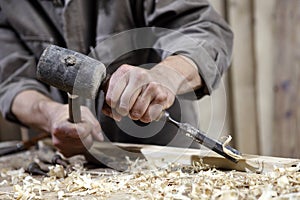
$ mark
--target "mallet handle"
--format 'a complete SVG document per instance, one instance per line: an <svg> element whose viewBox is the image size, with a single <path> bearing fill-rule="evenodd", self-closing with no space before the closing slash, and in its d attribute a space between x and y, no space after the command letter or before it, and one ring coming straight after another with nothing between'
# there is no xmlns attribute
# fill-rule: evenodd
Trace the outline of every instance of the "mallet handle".
<svg viewBox="0 0 300 200"><path fill-rule="evenodd" d="M81 120L81 114L80 105L81 107L80 99L78 95L73 95L68 93L68 97L69 113L69 121L73 123L79 123Z"/></svg>

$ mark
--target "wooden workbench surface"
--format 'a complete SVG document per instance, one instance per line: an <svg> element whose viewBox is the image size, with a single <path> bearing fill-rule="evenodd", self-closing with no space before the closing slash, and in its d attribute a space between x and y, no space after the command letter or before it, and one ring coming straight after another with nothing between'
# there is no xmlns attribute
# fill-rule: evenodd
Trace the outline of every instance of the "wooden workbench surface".
<svg viewBox="0 0 300 200"><path fill-rule="evenodd" d="M162 149L156 146L134 145L129 148L134 150L127 155L122 154L115 149L113 151L105 145L96 145L93 155L95 156L97 151L103 153L112 159L108 159L118 170L128 168L128 170L123 172L106 168L97 168L89 169L81 167L86 161L83 156L77 156L70 159L73 169L69 171L67 176L62 178L59 173L62 168L58 167L52 169L52 172L56 170L57 174L53 173L50 177L38 176L31 176L23 170L27 163L38 160L37 155L37 150L33 150L0 158L0 199L120 199L238 199L258 199L259 197L267 199L276 198L291 198L300 199L300 161L295 159L274 158L274 163L279 164L272 169L257 171L218 170L207 164L211 157L214 163L219 156L209 155L202 159L198 159L196 155L197 150L185 150L170 147ZM171 163L175 151L180 150L180 154L176 162ZM272 157L260 157L260 159L267 158L265 164L267 167L271 163ZM187 157L194 159L193 164L187 164ZM148 154L140 159L136 157L143 154ZM124 151L126 145L119 144ZM120 160L113 158L117 153ZM114 152L113 156L107 152ZM148 163L144 158L149 159ZM106 153L104 149L109 149Z"/></svg>

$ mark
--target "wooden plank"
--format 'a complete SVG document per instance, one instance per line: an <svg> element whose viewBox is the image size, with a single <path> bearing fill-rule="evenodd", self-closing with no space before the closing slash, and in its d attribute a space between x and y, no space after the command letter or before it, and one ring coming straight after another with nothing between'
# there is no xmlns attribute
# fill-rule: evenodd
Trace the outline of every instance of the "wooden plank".
<svg viewBox="0 0 300 200"><path fill-rule="evenodd" d="M209 151L198 149L181 148L164 146L132 144L124 143L94 143L94 144L90 151L93 156L97 159L111 165L117 161L118 164L122 163L126 163L126 156L133 160L140 158L145 158L157 167L165 167L172 163L180 163L186 165L193 165L193 162L200 162L201 159L206 164L219 169L234 170L245 172L257 172L261 173L273 171L275 166L278 167L291 167L300 163L300 159L295 159L275 157L260 156L256 155L242 154L243 158L237 163L232 162L217 154L211 151Z"/></svg>
<svg viewBox="0 0 300 200"><path fill-rule="evenodd" d="M270 143L270 138L272 138L273 132L274 100L273 82L274 72L274 44L275 40L274 35L274 29L275 21L274 17L275 9L275 0L254 0L255 24L254 26L255 40L254 39L255 44L256 78L257 104L258 110L257 114L258 120L258 128L260 147L260 155L272 155L272 143Z"/></svg>
<svg viewBox="0 0 300 200"><path fill-rule="evenodd" d="M275 20L276 18L275 33L276 42L275 45L275 78L274 76L275 84L275 113L274 136L273 145L274 143L274 154L279 156L296 157L300 157L300 139L299 135L300 131L299 125L300 119L300 96L299 94L300 88L300 26L299 22L300 16L300 1L296 0L283 1L277 0L276 3L276 9Z"/></svg>
<svg viewBox="0 0 300 200"><path fill-rule="evenodd" d="M253 1L245 0L228 0L228 12L230 24L235 35L232 66L230 69L230 78L231 82L233 114L234 122L233 121L234 138L237 143L237 147L241 152L255 154L259 152L257 121L257 115L255 83L254 49L253 38L253 14L252 9L253 5Z"/></svg>
<svg viewBox="0 0 300 200"><path fill-rule="evenodd" d="M225 1L223 0L209 0L209 1L215 9L221 16L226 17L225 14Z"/></svg>
<svg viewBox="0 0 300 200"><path fill-rule="evenodd" d="M202 162L218 169L229 170L235 170L243 172L248 172L263 173L270 172L274 171L274 167L287 168L295 166L300 163L300 159L285 158L255 155L245 154L241 160L237 163L232 162L217 154L213 152L209 152L204 150L192 149L185 149L173 147L149 146L145 146L141 148L141 151L148 161L155 165L159 167L165 167L172 163L180 163L186 165L193 165L194 162Z"/></svg>

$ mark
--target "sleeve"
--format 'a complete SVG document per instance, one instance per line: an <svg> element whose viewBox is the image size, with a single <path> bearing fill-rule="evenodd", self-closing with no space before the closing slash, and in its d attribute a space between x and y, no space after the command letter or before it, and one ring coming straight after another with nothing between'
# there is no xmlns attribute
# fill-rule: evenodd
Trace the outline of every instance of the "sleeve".
<svg viewBox="0 0 300 200"><path fill-rule="evenodd" d="M22 91L26 90L31 89L38 91L50 97L49 89L44 85L35 79L36 64L35 57L31 55L30 51L26 47L19 38L12 28L10 27L3 14L0 9L0 111L3 116L7 119L14 122L20 123L16 118L11 111L11 107L14 99L16 95Z"/></svg>
<svg viewBox="0 0 300 200"><path fill-rule="evenodd" d="M203 95L211 93L217 87L222 75L227 69L230 63L233 43L233 34L228 25L217 13L209 3L205 0L145 0L144 5L145 21L147 26L152 27L160 27L157 31L158 39L154 47L163 50L163 58L172 55L183 55L193 60L197 66L200 75L205 83L204 87L196 91L197 98L201 98Z"/></svg>

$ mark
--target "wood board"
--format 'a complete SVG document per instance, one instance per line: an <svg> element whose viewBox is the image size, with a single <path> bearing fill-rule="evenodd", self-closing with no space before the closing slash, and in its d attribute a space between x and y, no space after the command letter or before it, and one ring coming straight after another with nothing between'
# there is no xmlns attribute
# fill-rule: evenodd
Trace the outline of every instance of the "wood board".
<svg viewBox="0 0 300 200"><path fill-rule="evenodd" d="M277 0L275 10L275 36L276 42L274 45L275 52L274 67L274 88L275 92L274 99L274 129L272 145L273 143L273 154L277 156L286 156L299 158L300 154L300 148L299 144L300 140L299 133L300 130L299 125L300 112L299 107L300 97L299 93L300 85L300 33L300 26L299 22L300 14L300 1L296 0L285 1Z"/></svg>
<svg viewBox="0 0 300 200"><path fill-rule="evenodd" d="M253 33L253 1L245 0L230 0L228 3L228 20L234 33L234 41L232 65L230 69L229 68L232 97L231 105L233 106L233 130L234 132L233 137L236 141L236 147L243 152L253 154L259 154L260 151L258 135L256 92L255 87L255 73Z"/></svg>
<svg viewBox="0 0 300 200"><path fill-rule="evenodd" d="M237 163L232 162L217 154L211 151L196 149L163 146L151 145L145 145L121 143L95 143L90 151L94 158L93 162L101 161L105 163L108 167L112 167L118 170L122 170L122 167L114 165L117 163L125 163L127 157L133 160L139 158L143 159L143 158L147 159L150 163L157 167L165 167L172 163L178 163L186 165L192 165L196 162L202 162L218 169L231 170L235 170L243 172L248 172L263 173L273 171L275 167L291 167L300 164L300 159L296 159L276 157L242 154L243 158ZM127 166L123 166L124 169Z"/></svg>

